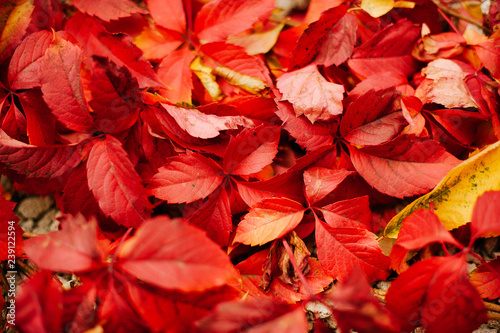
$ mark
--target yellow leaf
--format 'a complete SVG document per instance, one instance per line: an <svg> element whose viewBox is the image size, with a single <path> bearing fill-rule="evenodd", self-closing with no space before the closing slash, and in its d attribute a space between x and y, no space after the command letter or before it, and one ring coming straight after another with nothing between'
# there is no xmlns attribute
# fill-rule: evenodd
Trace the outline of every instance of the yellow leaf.
<svg viewBox="0 0 500 333"><path fill-rule="evenodd" d="M361 8L371 15L371 16L376 18L386 14L387 13L394 7L394 0L362 0L361 4Z"/></svg>
<svg viewBox="0 0 500 333"><path fill-rule="evenodd" d="M32 12L34 8L33 1L27 0L14 0L10 1L2 1L2 5L0 5L0 62L11 55L15 48L21 41L30 22Z"/></svg>
<svg viewBox="0 0 500 333"><path fill-rule="evenodd" d="M210 95L214 101L219 101L223 96L222 92L219 85L216 81L216 76L212 72L212 68L208 66L204 63L200 57L196 57L193 61L190 66L191 70L193 70L194 74L197 75L203 85Z"/></svg>
<svg viewBox="0 0 500 333"><path fill-rule="evenodd" d="M257 78L243 74L237 72L231 69L224 66L218 66L212 70L212 73L227 80L231 84L239 87L253 94L256 94L267 88L266 84L261 80Z"/></svg>
<svg viewBox="0 0 500 333"><path fill-rule="evenodd" d="M474 205L477 198L486 191L493 190L500 190L500 140L475 155L466 160L450 171L440 183L436 186L434 190L416 200L407 206L388 223L384 232L385 237L396 238L402 225L403 220L407 217L414 211L421 208L429 208L429 202L432 201L434 206L434 211L440 219L444 226L449 230L456 228L470 222Z"/></svg>

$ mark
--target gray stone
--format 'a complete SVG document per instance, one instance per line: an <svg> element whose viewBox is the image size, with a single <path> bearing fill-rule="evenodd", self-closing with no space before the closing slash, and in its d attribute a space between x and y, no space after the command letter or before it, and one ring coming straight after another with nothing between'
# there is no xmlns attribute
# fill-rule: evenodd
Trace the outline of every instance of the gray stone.
<svg viewBox="0 0 500 333"><path fill-rule="evenodd" d="M24 199L17 205L16 209L17 213L21 218L38 220L54 203L54 199L50 196L43 197L39 196L31 196Z"/></svg>

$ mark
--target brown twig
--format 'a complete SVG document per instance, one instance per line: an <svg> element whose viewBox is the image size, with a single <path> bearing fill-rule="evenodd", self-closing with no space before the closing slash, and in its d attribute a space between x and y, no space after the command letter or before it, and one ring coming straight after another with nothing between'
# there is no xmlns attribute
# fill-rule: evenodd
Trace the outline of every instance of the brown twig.
<svg viewBox="0 0 500 333"><path fill-rule="evenodd" d="M457 12L442 5L439 0L432 0L432 1L440 10L449 15L468 22L480 28L484 31L488 33L491 33L490 29L486 27L480 22L472 18L463 15Z"/></svg>
<svg viewBox="0 0 500 333"><path fill-rule="evenodd" d="M500 316L500 305L488 302L484 302L484 305L487 310L490 311L498 313Z"/></svg>
<svg viewBox="0 0 500 333"><path fill-rule="evenodd" d="M500 322L500 313L494 312L492 312L488 311L487 316L488 314L488 319L491 320L499 320Z"/></svg>

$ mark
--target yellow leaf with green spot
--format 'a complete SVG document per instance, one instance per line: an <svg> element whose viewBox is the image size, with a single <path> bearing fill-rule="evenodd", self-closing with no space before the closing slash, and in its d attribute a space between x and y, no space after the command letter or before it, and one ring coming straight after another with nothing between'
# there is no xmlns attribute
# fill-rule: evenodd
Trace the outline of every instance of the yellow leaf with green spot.
<svg viewBox="0 0 500 333"><path fill-rule="evenodd" d="M434 206L434 211L440 219L444 226L449 230L456 228L470 222L474 205L478 196L489 190L500 190L500 140L466 160L450 171L436 187L434 190L420 197L407 206L388 223L384 232L385 237L396 238L402 225L403 220L407 217L414 211L421 208L429 208L429 202L432 201Z"/></svg>

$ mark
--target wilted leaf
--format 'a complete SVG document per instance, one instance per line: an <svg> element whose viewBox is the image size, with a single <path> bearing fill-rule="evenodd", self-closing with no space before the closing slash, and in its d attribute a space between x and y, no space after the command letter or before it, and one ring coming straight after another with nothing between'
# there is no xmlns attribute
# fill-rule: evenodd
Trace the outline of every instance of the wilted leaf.
<svg viewBox="0 0 500 333"><path fill-rule="evenodd" d="M298 70L284 74L277 80L277 87L283 95L282 100L287 100L293 104L294 110L297 117L303 114L313 123L319 120L327 121L342 113L343 109L342 104L344 89L342 85L329 82L321 75L317 69L316 65L310 65Z"/></svg>
<svg viewBox="0 0 500 333"><path fill-rule="evenodd" d="M34 9L33 1L27 0L14 0L12 1L3 1L0 7L0 62L2 62L9 57L21 41L26 32L31 20L30 17Z"/></svg>

